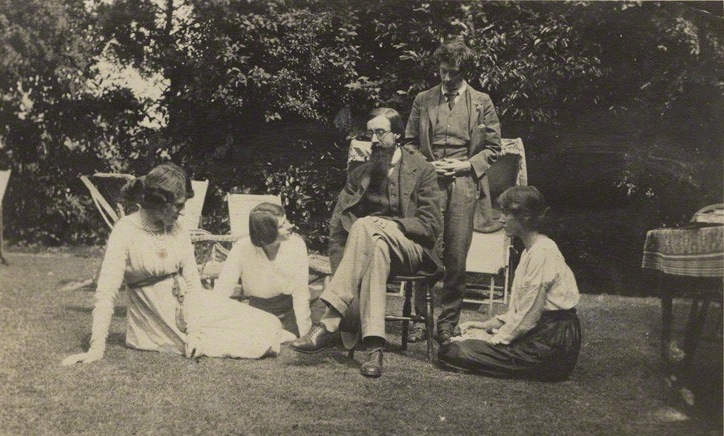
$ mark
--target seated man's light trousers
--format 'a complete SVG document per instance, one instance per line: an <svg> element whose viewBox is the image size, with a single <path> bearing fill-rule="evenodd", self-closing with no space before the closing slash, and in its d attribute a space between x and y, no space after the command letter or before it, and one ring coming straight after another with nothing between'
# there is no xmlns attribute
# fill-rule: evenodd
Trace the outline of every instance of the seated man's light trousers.
<svg viewBox="0 0 724 436"><path fill-rule="evenodd" d="M335 273L320 298L336 309L339 313L344 314L354 298L359 298L360 316L362 337L375 336L385 338L386 283L391 270L391 265L399 266L400 270L394 273L414 273L422 262L423 247L407 238L393 221L379 217L368 216L357 220L352 226L346 243L342 259Z"/></svg>

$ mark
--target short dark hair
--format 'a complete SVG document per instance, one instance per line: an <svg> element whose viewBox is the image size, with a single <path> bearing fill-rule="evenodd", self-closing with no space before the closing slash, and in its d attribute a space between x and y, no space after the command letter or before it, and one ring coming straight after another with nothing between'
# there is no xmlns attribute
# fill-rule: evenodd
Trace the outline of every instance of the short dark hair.
<svg viewBox="0 0 724 436"><path fill-rule="evenodd" d="M533 186L514 186L504 191L499 197L497 201L504 213L509 213L513 215L527 228L533 230L539 230L541 223L549 209L543 196L538 189Z"/></svg>
<svg viewBox="0 0 724 436"><path fill-rule="evenodd" d="M404 124L401 116L398 111L394 109L385 107L381 107L375 109L370 112L369 120L377 117L382 116L386 118L390 121L391 129L392 133L396 134L403 135L405 131Z"/></svg>
<svg viewBox="0 0 724 436"><path fill-rule="evenodd" d="M282 206L268 202L264 202L254 207L250 213L249 218L249 233L251 241L254 246L261 247L273 243L277 239L279 231L279 227L278 217L285 217L285 212Z"/></svg>
<svg viewBox="0 0 724 436"><path fill-rule="evenodd" d="M433 58L438 65L443 62L446 62L460 69L461 72L466 75L473 70L475 58L475 52L466 45L463 38L461 36L457 36L446 39L438 49L433 54Z"/></svg>

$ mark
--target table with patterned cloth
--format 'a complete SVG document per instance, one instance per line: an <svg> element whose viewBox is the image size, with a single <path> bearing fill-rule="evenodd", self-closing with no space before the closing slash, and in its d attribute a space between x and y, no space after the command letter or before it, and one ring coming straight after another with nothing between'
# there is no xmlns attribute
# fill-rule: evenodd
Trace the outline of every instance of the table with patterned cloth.
<svg viewBox="0 0 724 436"><path fill-rule="evenodd" d="M655 273L656 287L662 302L662 357L667 367L674 361L681 361L681 371L685 376L689 372L704 324L710 301L722 301L722 280L724 276L724 225L710 225L690 224L688 227L652 230L648 232L643 251L642 267ZM685 333L684 346L682 351L671 341L673 317L672 312L672 298L677 297L689 297L693 298Z"/></svg>

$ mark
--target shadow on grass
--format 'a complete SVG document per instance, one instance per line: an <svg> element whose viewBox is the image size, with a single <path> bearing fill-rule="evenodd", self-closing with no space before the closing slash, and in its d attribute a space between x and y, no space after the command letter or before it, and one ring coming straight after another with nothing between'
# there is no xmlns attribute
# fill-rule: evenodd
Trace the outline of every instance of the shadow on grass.
<svg viewBox="0 0 724 436"><path fill-rule="evenodd" d="M351 368L356 368L360 365L355 360L351 359L347 356L347 351L342 348L333 348L313 354L308 354L296 352L290 349L289 351L295 355L295 359L287 363L287 366L300 367L313 367L325 364L332 360L341 365Z"/></svg>
<svg viewBox="0 0 724 436"><path fill-rule="evenodd" d="M64 309L72 312L85 313L92 313L93 309L92 307L86 307L74 305L69 306L64 306ZM126 318L126 306L115 306L113 317L121 317Z"/></svg>
<svg viewBox="0 0 724 436"><path fill-rule="evenodd" d="M109 333L107 340L107 345L117 345L125 347L125 333L114 333ZM90 347L91 333L87 333L81 340L81 348L86 352Z"/></svg>

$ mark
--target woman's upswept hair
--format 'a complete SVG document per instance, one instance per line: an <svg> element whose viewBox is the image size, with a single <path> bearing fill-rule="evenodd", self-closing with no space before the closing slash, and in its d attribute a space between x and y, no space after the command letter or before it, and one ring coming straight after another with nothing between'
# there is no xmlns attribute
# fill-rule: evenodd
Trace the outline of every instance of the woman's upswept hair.
<svg viewBox="0 0 724 436"><path fill-rule="evenodd" d="M405 129L403 121L401 116L397 110L391 108L381 107L375 109L370 112L369 118L370 120L377 117L382 116L386 118L390 121L391 129L392 133L400 135L404 135Z"/></svg>
<svg viewBox="0 0 724 436"><path fill-rule="evenodd" d="M533 186L514 186L506 190L499 196L497 201L504 213L509 213L513 215L527 228L533 230L539 230L542 221L545 217L549 209L546 204L545 199L538 189Z"/></svg>
<svg viewBox="0 0 724 436"><path fill-rule="evenodd" d="M264 202L253 208L249 216L249 233L251 241L254 246L261 247L273 243L277 239L279 232L279 227L278 217L285 217L285 211L282 206L268 202Z"/></svg>
<svg viewBox="0 0 724 436"><path fill-rule="evenodd" d="M157 209L167 204L176 202L182 199L187 199L193 197L194 193L191 184L191 180L183 169L171 162L165 162L152 169L147 175L133 179L124 185L121 191L121 195L125 200L138 203L145 209Z"/></svg>
<svg viewBox="0 0 724 436"><path fill-rule="evenodd" d="M441 45L433 54L433 58L439 66L443 61L460 69L465 76L472 71L474 67L475 56L475 52L465 44L463 37L459 36L455 36L447 39Z"/></svg>

